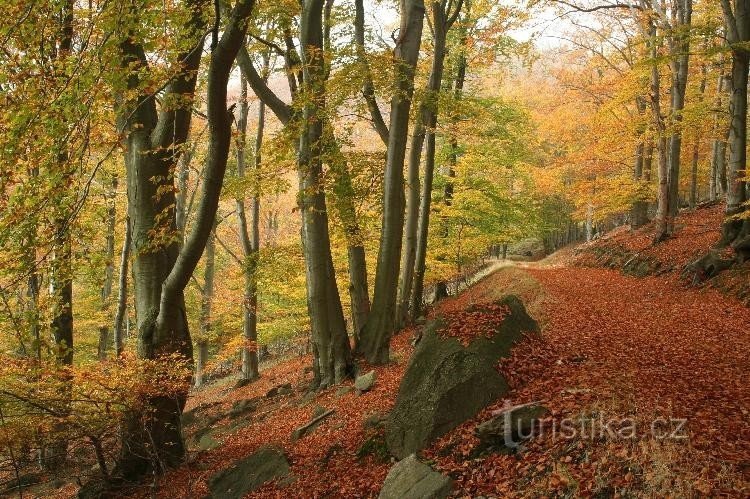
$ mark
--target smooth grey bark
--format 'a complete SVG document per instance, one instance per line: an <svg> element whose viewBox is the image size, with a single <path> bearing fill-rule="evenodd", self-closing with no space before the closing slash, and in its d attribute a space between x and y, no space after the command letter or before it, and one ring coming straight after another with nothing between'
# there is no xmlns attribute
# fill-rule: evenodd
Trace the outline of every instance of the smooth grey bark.
<svg viewBox="0 0 750 499"><path fill-rule="evenodd" d="M643 136L646 130L645 126L638 127L638 141L636 145L634 167L633 179L638 189L637 197L633 202L631 206L630 221L631 229L635 229L641 227L648 221L647 214L647 204L646 200L640 197L640 187L643 182L645 157L645 146ZM642 96L636 97L636 107L639 117L646 113L646 102Z"/></svg>
<svg viewBox="0 0 750 499"><path fill-rule="evenodd" d="M396 75L395 90L391 105L387 156L384 177L383 210L380 244L376 272L372 309L366 325L363 329L358 349L370 363L379 364L389 361L389 343L395 327L396 301L404 215L403 169L405 156L411 103L414 87L414 75L420 47L425 10L423 0L402 0L400 31L394 53Z"/></svg>
<svg viewBox="0 0 750 499"><path fill-rule="evenodd" d="M743 203L747 200L746 185L743 175L747 166L747 97L748 71L750 67L750 52L747 47L750 37L750 6L747 1L741 0L732 3L728 0L721 0L726 26L726 34L732 53L732 65L730 111L729 158L727 169L726 208L726 218L723 224L720 246L733 245L743 261L750 256L750 235L750 222L736 218L744 209Z"/></svg>
<svg viewBox="0 0 750 499"><path fill-rule="evenodd" d="M206 243L204 252L205 258L204 279L204 283L201 290L201 309L199 321L201 332L200 338L197 343L198 349L195 368L194 383L196 387L202 386L204 378L204 370L208 360L208 348L209 344L208 337L212 328L212 309L214 294L215 270L216 228L213 229Z"/></svg>
<svg viewBox="0 0 750 499"><path fill-rule="evenodd" d="M176 202L172 175L181 147L187 138L192 112L192 103L203 44L206 22L201 8L206 2L189 3L194 13L187 27L196 44L180 57L183 72L172 79L165 91L165 96L179 96L187 105L157 108L155 96L143 90L138 69L148 67L147 55L133 32L121 33L120 46L123 70L127 71L127 92L117 101L118 131L123 135L128 183L129 213L133 229L134 277L138 332L138 356L150 359L163 354L177 354L192 361L192 345L188 328L183 292L200 258L213 227L228 156L231 137L231 118L227 108L227 84L234 59L245 37L247 19L254 4L254 0L239 0L228 16L222 37L212 44L207 80L207 114L209 126L209 148L201 191L202 195L195 222L182 248L173 238L164 242L151 240L154 228L173 233L177 230L175 217L162 217ZM183 461L185 448L181 432L180 417L187 397L187 381L185 391L177 396L161 396L148 400L153 412L143 421L143 415L133 415L126 421L117 471L124 479L138 479L150 470L157 472Z"/></svg>
<svg viewBox="0 0 750 499"><path fill-rule="evenodd" d="M672 75L670 122L672 129L672 134L669 141L669 168L668 187L669 191L668 204L668 236L672 229L672 220L677 214L679 210L679 189L682 136L681 125L683 118L682 114L684 109L689 67L689 56L692 21L692 0L677 0L673 3L671 32L669 38Z"/></svg>
<svg viewBox="0 0 750 499"><path fill-rule="evenodd" d="M250 222L250 228L248 228L244 196L236 198L236 207L240 237L243 252L244 280L243 315L243 337L246 343L254 343L253 347L247 344L242 348L242 377L247 380L258 379L259 373L257 347L257 270L259 246L259 232L260 198L259 192L255 191L251 199ZM243 74L241 78L241 93L237 126L239 133L237 152L237 174L239 178L244 178L246 173L246 140L248 113L247 90L247 81ZM256 135L254 149L254 167L257 172L261 164L261 152L265 123L265 103L261 100L259 104ZM267 76L269 60L268 56L264 54L263 78L264 82Z"/></svg>
<svg viewBox="0 0 750 499"><path fill-rule="evenodd" d="M371 116L373 127L378 134L384 144L388 146L389 134L388 126L384 120L376 99L371 69L367 60L365 45L365 26L364 17L365 13L363 0L355 0L354 38L358 62L360 63L363 76L363 84L362 93Z"/></svg>
<svg viewBox="0 0 750 499"><path fill-rule="evenodd" d="M284 29L284 41L286 48L284 55L288 83L293 100L298 97L301 85L309 90L302 113L282 101L269 87L255 68L249 56L241 51L238 60L240 68L255 93L285 126L300 124L299 140L296 144L300 185L300 205L302 216L302 242L305 261L308 310L312 320L314 384L320 388L342 381L351 372L351 351L332 261L328 223L327 206L322 174L322 161L323 147L333 152L334 161L340 151L325 116L325 82L328 72L325 61L320 55L323 51L324 41L322 16L325 3L317 1L305 3L301 20L301 45L308 49L302 58L297 52L289 29ZM350 253L350 279L357 275L364 276L363 286L366 293L366 271L363 247L361 252ZM335 174L338 168L334 162L332 168ZM347 213L342 213L342 220L348 219ZM337 176L336 183L347 177Z"/></svg>
<svg viewBox="0 0 750 499"><path fill-rule="evenodd" d="M425 136L428 142L425 158L424 178L434 176L435 149L434 138L438 114L438 94L442 84L444 69L444 63L447 52L446 48L447 34L459 14L463 1L459 0L455 7L455 12L449 12L447 2L433 2L431 10L432 17L433 55L431 70L424 92L413 130L408 164L406 218L398 293L397 327L403 327L408 319L418 240L418 228L420 196L419 172ZM428 144L431 139L432 145Z"/></svg>
<svg viewBox="0 0 750 499"><path fill-rule="evenodd" d="M693 145L693 150L691 162L690 190L689 193L689 205L691 210L694 210L698 201L698 168L700 157L699 147L701 138L700 135L696 135ZM699 88L699 102L703 102L707 82L706 77L708 68L705 63L701 65L701 80Z"/></svg>
<svg viewBox="0 0 750 499"><path fill-rule="evenodd" d="M100 292L102 303L102 309L105 311L109 310L113 288L114 276L115 240L116 214L116 206L115 201L118 184L118 179L115 175L111 181L111 187L105 198L107 205L107 228L106 237L104 278ZM104 325L99 328L100 334L98 348L98 358L103 361L106 357L110 341L110 329L109 325Z"/></svg>
<svg viewBox="0 0 750 499"><path fill-rule="evenodd" d="M427 238L428 239L432 192L434 174L436 145L435 140L435 130L437 123L437 111L428 114L426 138L425 162L421 195L418 209L412 281L405 295L402 295L402 300L408 300L409 319L413 322L423 313L424 278L426 270ZM443 56L439 63L439 76L439 80L430 82L437 93L441 85L446 49L445 45L448 31L455 22L463 5L459 0L454 6L454 12L447 12L448 6L444 1L439 8L433 3L433 28L437 54L438 47L442 48ZM467 67L467 60L463 50L467 40L467 28L462 26L460 40L461 47L456 66L453 93L454 101L459 102L462 96ZM458 140L452 133L449 139L450 152L448 160L448 175L449 179L446 183L444 201L450 205L453 193L453 183L451 179L455 176L455 169L458 159ZM455 125L459 117L455 113L451 118ZM436 26L442 25L442 31ZM469 13L464 16L468 19Z"/></svg>
<svg viewBox="0 0 750 499"><path fill-rule="evenodd" d="M132 231L129 216L127 216L125 222L125 235L121 252L119 270L119 280L117 306L113 330L113 340L115 351L115 357L119 359L123 350L123 325L127 311L128 279L129 255L132 236Z"/></svg>
<svg viewBox="0 0 750 499"><path fill-rule="evenodd" d="M658 179L656 225L656 231L653 242L659 242L669 236L670 229L669 218L669 169L665 120L661 110L660 87L661 83L658 62L660 41L657 36L657 28L653 20L649 18L648 41L650 60L650 105L652 113L652 119L656 134L655 143L658 153L657 175Z"/></svg>
<svg viewBox="0 0 750 499"><path fill-rule="evenodd" d="M302 228L309 310L316 361L315 384L319 387L325 387L342 381L351 371L351 351L331 256L327 208L322 171L324 142L326 64L323 55L323 12L324 2L320 0L306 0L303 7L300 28L301 59L303 71L303 88L305 95L298 152L298 159L300 183L300 206L302 214Z"/></svg>
<svg viewBox="0 0 750 499"><path fill-rule="evenodd" d="M349 282L349 294L350 298L353 336L355 348L359 341L360 335L370 313L370 304L366 260L366 255L362 233L355 204L355 194L350 171L346 158L342 152L334 133L333 126L326 120L324 134L327 147L327 157L330 173L333 178L333 189L334 205L342 224L347 243L347 251Z"/></svg>
<svg viewBox="0 0 750 499"><path fill-rule="evenodd" d="M727 142L730 129L727 125L725 117L724 106L724 98L731 84L731 80L723 71L723 57L720 63L722 74L717 78L716 93L713 105L713 136L711 152L709 198L712 201L724 196L726 188L726 158Z"/></svg>

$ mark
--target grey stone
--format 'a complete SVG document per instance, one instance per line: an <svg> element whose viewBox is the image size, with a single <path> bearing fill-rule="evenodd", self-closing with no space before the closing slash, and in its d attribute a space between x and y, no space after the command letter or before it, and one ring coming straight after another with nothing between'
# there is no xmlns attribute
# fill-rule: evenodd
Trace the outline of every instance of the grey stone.
<svg viewBox="0 0 750 499"><path fill-rule="evenodd" d="M510 295L497 303L509 307L509 312L493 337L479 337L465 347L454 338L441 339L436 332L442 324L439 319L426 327L424 336L412 356L401 383L394 407L389 416L386 428L386 442L391 453L398 458L403 458L424 448L432 441L474 416L482 409L509 391L508 383L496 370L497 360L508 355L512 347L527 333L539 331L537 323L529 316L520 300Z"/></svg>
<svg viewBox="0 0 750 499"><path fill-rule="evenodd" d="M236 462L230 467L223 470L212 477L209 482L210 497L217 499L239 499L271 480L289 475L289 463L281 450L273 447L263 447L253 454Z"/></svg>
<svg viewBox="0 0 750 499"><path fill-rule="evenodd" d="M419 461L414 454L412 454L395 464L389 471L379 495L379 499L400 499L404 498L415 499L442 499L447 497L452 487L452 479L435 471L429 466Z"/></svg>
<svg viewBox="0 0 750 499"><path fill-rule="evenodd" d="M374 386L376 379L376 371L372 370L362 375L356 377L354 384L354 388L360 393L368 391Z"/></svg>
<svg viewBox="0 0 750 499"><path fill-rule="evenodd" d="M497 447L504 447L514 449L518 447L522 439L527 438L531 435L533 429L548 412L547 408L535 403L531 403L510 408L490 419L481 423L475 427L475 434L480 439L480 448Z"/></svg>

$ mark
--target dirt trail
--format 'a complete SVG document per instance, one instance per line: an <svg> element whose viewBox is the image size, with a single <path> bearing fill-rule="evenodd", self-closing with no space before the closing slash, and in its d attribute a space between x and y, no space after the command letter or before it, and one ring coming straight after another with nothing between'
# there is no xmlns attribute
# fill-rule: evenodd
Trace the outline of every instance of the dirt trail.
<svg viewBox="0 0 750 499"><path fill-rule="evenodd" d="M490 273L460 294L437 303L430 315L465 309L476 303L493 302L505 294L518 294L544 328L541 339L526 338L498 368L507 376L512 389L507 396L437 441L424 455L438 469L454 477L456 497L641 497L750 496L750 357L750 309L714 290L686 288L670 277L632 278L608 269L567 267L570 254L560 253L537 263L497 262ZM304 392L309 380L307 355L271 366L259 381L238 390L216 385L194 394L189 404L217 403L211 410L226 415L234 401L252 398L261 401L244 426L233 430L229 420L216 421L221 447L193 455L190 464L168 474L165 480L171 486L159 491L159 497L199 497L207 493L206 482L212 475L269 443L284 447L296 479L286 486L270 483L253 495L260 497L376 497L391 463L373 454L358 458L358 452L373 433L362 425L370 416L389 412L411 353L412 328L396 335L392 347L393 363L377 367L377 382L372 390L362 395L336 387L308 396ZM519 404L540 400L552 413L543 423L545 432L533 438L519 454L475 455L474 427L506 403ZM609 422L634 421L636 435L630 438L585 430L564 438L548 430L566 420L584 423ZM312 434L294 443L289 439L292 430L311 419L317 405L337 411ZM288 382L294 386L294 393L271 399L262 397L271 387ZM685 419L675 438L656 438L650 428L653 421L662 421L656 430L669 433Z"/></svg>
<svg viewBox="0 0 750 499"><path fill-rule="evenodd" d="M582 495L618 490L650 495L674 493L678 496L721 492L742 497L750 492L750 387L747 382L750 360L750 308L713 290L688 288L667 277L633 278L612 270L564 267L556 257L550 262L517 265L514 269L502 270L481 282L476 288L495 288L497 293L510 281L536 280L541 290L544 331L543 343L518 352L515 359L506 367L518 388L508 396L513 405L541 399L553 412L554 423L564 419L633 421L638 435L631 439L613 438L539 439L530 445L524 464L514 457L500 456L485 459L469 473L461 472L461 455L439 459L444 470L461 473L466 492L519 494L520 486L529 494L553 490ZM470 423L435 447L435 457L459 440L470 439ZM661 438L676 430L685 421L673 438ZM482 289L471 289L467 293L482 294ZM502 471L509 474L498 484Z"/></svg>

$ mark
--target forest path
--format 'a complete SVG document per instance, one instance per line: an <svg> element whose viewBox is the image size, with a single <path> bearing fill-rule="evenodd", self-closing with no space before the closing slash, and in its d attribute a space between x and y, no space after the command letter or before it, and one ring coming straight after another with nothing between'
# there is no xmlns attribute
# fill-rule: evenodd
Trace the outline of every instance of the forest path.
<svg viewBox="0 0 750 499"><path fill-rule="evenodd" d="M678 495L721 491L744 495L750 492L750 387L746 378L750 368L750 310L737 301L714 290L684 287L677 279L665 276L636 278L603 268L576 268L566 266L562 257L553 257L542 262L516 264L513 268L500 270L466 292L475 295L518 292L543 325L543 340L517 348L511 361L502 367L517 388L507 396L511 404L539 401L551 409L557 425L565 418L584 424L615 420L614 431L631 423L636 428L632 439L617 434L585 435L581 425L575 439L536 438L529 447L541 464L532 470L504 457L491 458L466 478L473 481L470 492L514 492L512 475L525 483L540 480L544 489L576 486L576 493L594 492L599 482L657 494L678 491ZM498 488L498 467L511 474L511 479ZM444 470L456 471L457 460L439 459ZM572 448L571 440L582 448Z"/></svg>

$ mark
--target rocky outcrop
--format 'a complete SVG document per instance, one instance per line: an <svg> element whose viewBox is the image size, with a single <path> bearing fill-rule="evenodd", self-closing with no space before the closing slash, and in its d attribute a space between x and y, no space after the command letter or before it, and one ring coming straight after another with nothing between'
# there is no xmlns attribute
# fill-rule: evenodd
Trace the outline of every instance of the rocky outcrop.
<svg viewBox="0 0 750 499"><path fill-rule="evenodd" d="M447 497L453 484L451 479L435 471L429 466L421 462L412 454L394 465L388 473L378 499L400 499L404 498L415 499L441 499Z"/></svg>
<svg viewBox="0 0 750 499"><path fill-rule="evenodd" d="M401 383L395 405L389 416L386 428L386 440L390 453L399 458L403 458L424 448L436 438L444 434L475 415L482 409L506 393L509 388L507 382L499 373L496 368L499 359L508 355L512 347L527 333L539 331L537 323L529 316L520 300L514 296L509 296L497 303L506 307L508 312L492 337L477 338L465 347L454 338L442 338L435 332L442 324L439 319L428 326L411 359Z"/></svg>
<svg viewBox="0 0 750 499"><path fill-rule="evenodd" d="M213 476L209 482L210 497L217 499L239 499L258 488L268 481L288 475L290 470L288 461L281 450L273 447L264 447L251 455L234 463L231 467L225 469Z"/></svg>

